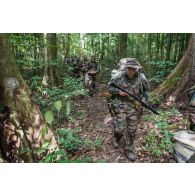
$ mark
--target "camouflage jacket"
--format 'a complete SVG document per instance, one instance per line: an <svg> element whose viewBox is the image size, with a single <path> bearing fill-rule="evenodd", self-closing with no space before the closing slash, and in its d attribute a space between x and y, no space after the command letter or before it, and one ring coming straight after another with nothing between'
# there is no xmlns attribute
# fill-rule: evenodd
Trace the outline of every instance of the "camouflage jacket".
<svg viewBox="0 0 195 195"><path fill-rule="evenodd" d="M87 71L92 70L90 69L97 70L97 63L93 63L91 62L87 64Z"/></svg>
<svg viewBox="0 0 195 195"><path fill-rule="evenodd" d="M139 72L136 73L132 79L128 78L128 77L125 71L120 74L117 75L113 78L111 80L108 84L108 88L107 86L108 91L112 94L111 99L118 99L121 101L133 101L133 99L128 97L123 97L119 95L119 90L111 86L110 83L113 82L115 83L126 90L130 93L142 99L144 96L147 100L148 96L149 85L148 81L143 73Z"/></svg>

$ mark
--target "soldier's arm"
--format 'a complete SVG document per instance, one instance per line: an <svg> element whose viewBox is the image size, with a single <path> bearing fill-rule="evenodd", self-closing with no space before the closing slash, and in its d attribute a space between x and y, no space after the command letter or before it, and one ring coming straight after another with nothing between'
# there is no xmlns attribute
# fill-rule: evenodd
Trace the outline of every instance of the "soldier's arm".
<svg viewBox="0 0 195 195"><path fill-rule="evenodd" d="M118 84L119 84L119 78L115 78L111 79L111 80L108 84L107 88L108 92L114 95L119 95L120 91L120 90L116 88L111 85L112 82Z"/></svg>

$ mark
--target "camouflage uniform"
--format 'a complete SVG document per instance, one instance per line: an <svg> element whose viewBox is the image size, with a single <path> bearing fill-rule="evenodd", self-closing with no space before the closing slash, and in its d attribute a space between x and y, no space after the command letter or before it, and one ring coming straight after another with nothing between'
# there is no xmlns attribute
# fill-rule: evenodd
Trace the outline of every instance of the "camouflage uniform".
<svg viewBox="0 0 195 195"><path fill-rule="evenodd" d="M93 91L94 93L95 88L96 72L95 74L91 74L91 71L93 71L97 72L97 63L95 59L96 58L92 58L90 63L87 63L86 66L85 80L85 84L88 90L90 95L92 95Z"/></svg>
<svg viewBox="0 0 195 195"><path fill-rule="evenodd" d="M192 86L188 92L189 102L189 117L190 125L190 129L195 132L195 85L193 86Z"/></svg>
<svg viewBox="0 0 195 195"><path fill-rule="evenodd" d="M66 67L67 71L70 75L71 76L75 78L79 78L81 76L82 70L81 71L82 66L81 63L82 63L80 58L76 56L72 56L70 57L66 57L64 61L65 69Z"/></svg>
<svg viewBox="0 0 195 195"><path fill-rule="evenodd" d="M149 86L148 82L144 74L139 72L139 71L136 72L133 78L129 78L127 75L126 71L121 71L121 73L115 76L111 80L108 85L108 91L112 94L111 99L111 106L112 114L114 121L113 138L114 142L119 143L120 140L124 133L125 135L126 133L126 144L125 151L128 151L133 152L133 144L137 127L138 121L138 114L139 108L140 106L138 102L128 96L120 96L119 94L119 90L111 86L110 83L113 82L120 86L126 90L130 93L135 95L141 99L148 94ZM140 69L142 67L141 66L137 60L133 58L125 58L127 59L127 63L133 67Z"/></svg>
<svg viewBox="0 0 195 195"><path fill-rule="evenodd" d="M79 57L74 57L72 61L73 68L72 73L73 77L78 78L80 77L80 70L81 72L80 67L80 61Z"/></svg>

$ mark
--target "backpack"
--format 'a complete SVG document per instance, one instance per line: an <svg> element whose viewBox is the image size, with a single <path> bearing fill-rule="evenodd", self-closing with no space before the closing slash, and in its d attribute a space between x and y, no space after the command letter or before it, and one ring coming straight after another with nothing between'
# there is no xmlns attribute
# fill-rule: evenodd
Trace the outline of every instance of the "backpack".
<svg viewBox="0 0 195 195"><path fill-rule="evenodd" d="M174 146L174 154L175 160L179 163L195 163L195 133L192 131L181 130L181 131L176 132L174 136L175 141Z"/></svg>

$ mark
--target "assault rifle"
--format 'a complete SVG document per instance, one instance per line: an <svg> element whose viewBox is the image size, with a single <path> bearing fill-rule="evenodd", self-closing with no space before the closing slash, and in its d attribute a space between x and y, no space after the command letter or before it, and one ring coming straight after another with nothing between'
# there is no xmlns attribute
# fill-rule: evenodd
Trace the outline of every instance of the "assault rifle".
<svg viewBox="0 0 195 195"><path fill-rule="evenodd" d="M131 97L140 103L141 103L142 106L148 109L154 113L154 114L159 115L159 113L151 107L137 97L135 95L131 94L124 89L117 85L118 84L112 83L110 85L126 93Z"/></svg>

